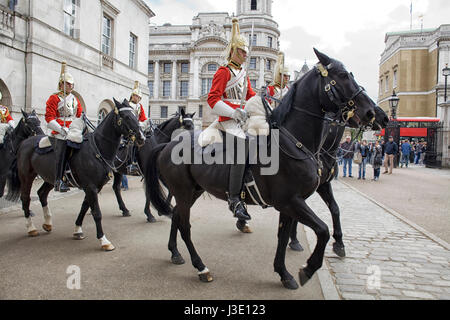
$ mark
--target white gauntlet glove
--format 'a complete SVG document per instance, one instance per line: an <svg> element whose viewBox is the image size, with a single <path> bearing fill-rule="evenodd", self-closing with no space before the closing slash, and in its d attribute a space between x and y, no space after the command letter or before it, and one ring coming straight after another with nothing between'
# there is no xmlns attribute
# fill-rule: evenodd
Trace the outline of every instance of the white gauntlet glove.
<svg viewBox="0 0 450 320"><path fill-rule="evenodd" d="M237 110L236 108L232 115L232 118L239 121L244 122L246 122L248 118L248 114L247 113L244 109L238 108Z"/></svg>
<svg viewBox="0 0 450 320"><path fill-rule="evenodd" d="M65 127L61 127L61 131L60 134L65 138L67 137L69 132L69 128Z"/></svg>

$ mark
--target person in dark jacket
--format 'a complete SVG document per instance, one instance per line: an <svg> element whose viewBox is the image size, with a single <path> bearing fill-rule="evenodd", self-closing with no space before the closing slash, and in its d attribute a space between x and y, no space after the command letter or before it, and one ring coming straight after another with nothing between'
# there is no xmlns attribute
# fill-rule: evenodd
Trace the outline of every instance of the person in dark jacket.
<svg viewBox="0 0 450 320"><path fill-rule="evenodd" d="M362 140L364 141L362 143L358 143L357 148L357 152L360 152L362 157L362 161L359 165L359 169L358 180L362 179L365 180L366 170L366 165L369 158L369 148L366 140Z"/></svg>
<svg viewBox="0 0 450 320"><path fill-rule="evenodd" d="M395 155L397 155L398 151L398 145L393 141L393 137L391 135L388 142L385 145L385 158L384 162L385 170L384 174L388 173L391 174L393 173L394 161ZM389 170L388 172L388 168L389 166Z"/></svg>
<svg viewBox="0 0 450 320"><path fill-rule="evenodd" d="M405 165L407 169L408 167L410 154L411 152L411 145L410 145L408 140L405 140L403 144L401 145L401 149L402 155L400 163L401 163L401 169Z"/></svg>
<svg viewBox="0 0 450 320"><path fill-rule="evenodd" d="M344 166L343 167L343 177L346 177L347 170L347 166L348 166L349 178L352 178L352 162L354 154L354 145L351 141L351 136L347 136L345 142L341 145L341 149L343 153Z"/></svg>

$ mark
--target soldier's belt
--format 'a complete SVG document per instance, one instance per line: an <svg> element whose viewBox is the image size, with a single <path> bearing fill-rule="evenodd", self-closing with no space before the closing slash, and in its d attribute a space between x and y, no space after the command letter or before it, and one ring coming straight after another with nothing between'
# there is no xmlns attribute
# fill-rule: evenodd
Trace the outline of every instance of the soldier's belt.
<svg viewBox="0 0 450 320"><path fill-rule="evenodd" d="M223 99L224 102L228 102L236 105L240 105L241 104L241 100L233 99ZM246 102L245 100L243 105L245 106Z"/></svg>

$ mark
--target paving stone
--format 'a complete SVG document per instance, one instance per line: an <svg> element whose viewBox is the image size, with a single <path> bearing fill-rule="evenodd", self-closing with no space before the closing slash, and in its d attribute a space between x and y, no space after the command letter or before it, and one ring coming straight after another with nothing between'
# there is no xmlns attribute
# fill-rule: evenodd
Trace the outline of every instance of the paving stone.
<svg viewBox="0 0 450 320"><path fill-rule="evenodd" d="M342 295L344 299L349 300L376 300L376 298L372 295L355 294L351 293L343 293Z"/></svg>
<svg viewBox="0 0 450 320"><path fill-rule="evenodd" d="M380 290L380 294L382 295L397 296L402 295L402 294L401 290L397 289L392 289L386 288L388 289L381 288Z"/></svg>
<svg viewBox="0 0 450 320"><path fill-rule="evenodd" d="M341 292L360 293L362 294L366 292L365 291L366 287L364 286L345 285L344 285L342 285L338 288L340 288Z"/></svg>
<svg viewBox="0 0 450 320"><path fill-rule="evenodd" d="M434 281L433 284L435 286L437 286L450 287L450 281L449 281L437 280L439 281Z"/></svg>
<svg viewBox="0 0 450 320"><path fill-rule="evenodd" d="M416 286L414 284L402 283L394 283L391 285L395 288L400 289L415 290Z"/></svg>
<svg viewBox="0 0 450 320"><path fill-rule="evenodd" d="M431 294L424 292L416 291L412 291L404 290L402 291L405 296L410 297L422 299L435 299Z"/></svg>

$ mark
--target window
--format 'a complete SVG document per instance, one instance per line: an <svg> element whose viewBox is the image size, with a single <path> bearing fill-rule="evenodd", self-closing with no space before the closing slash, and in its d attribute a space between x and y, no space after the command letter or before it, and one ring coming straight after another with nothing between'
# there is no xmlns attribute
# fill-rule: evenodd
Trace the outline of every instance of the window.
<svg viewBox="0 0 450 320"><path fill-rule="evenodd" d="M151 99L154 95L154 81L150 80L149 82L148 80L149 96Z"/></svg>
<svg viewBox="0 0 450 320"><path fill-rule="evenodd" d="M272 48L273 42L273 38L270 36L268 36L268 43L267 44L269 48Z"/></svg>
<svg viewBox="0 0 450 320"><path fill-rule="evenodd" d="M161 109L160 118L167 118L168 116L168 107L166 106L161 106Z"/></svg>
<svg viewBox="0 0 450 320"><path fill-rule="evenodd" d="M216 72L217 70L217 65L212 63L210 65L209 63L207 68L208 72Z"/></svg>
<svg viewBox="0 0 450 320"><path fill-rule="evenodd" d="M186 113L186 107L184 106L179 106L178 108L178 112L180 115L183 109L184 113Z"/></svg>
<svg viewBox="0 0 450 320"><path fill-rule="evenodd" d="M77 9L78 3L76 3L80 0L64 0L64 33L69 36L75 38L79 37L78 36L76 27Z"/></svg>
<svg viewBox="0 0 450 320"><path fill-rule="evenodd" d="M250 63L249 67L251 70L255 70L256 69L256 65L257 63L256 58L250 58Z"/></svg>
<svg viewBox="0 0 450 320"><path fill-rule="evenodd" d="M396 88L397 86L397 70L394 70L393 75L393 88Z"/></svg>
<svg viewBox="0 0 450 320"><path fill-rule="evenodd" d="M112 38L111 40L112 32L112 19L104 15L103 18L102 39L102 52L107 55L111 55L111 46Z"/></svg>
<svg viewBox="0 0 450 320"><path fill-rule="evenodd" d="M386 76L385 83L385 92L388 92L389 90L389 76Z"/></svg>
<svg viewBox="0 0 450 320"><path fill-rule="evenodd" d="M181 73L189 73L189 63L181 63Z"/></svg>
<svg viewBox="0 0 450 320"><path fill-rule="evenodd" d="M257 0L251 0L251 10L257 10Z"/></svg>
<svg viewBox="0 0 450 320"><path fill-rule="evenodd" d="M380 91L379 89L380 93L381 95L383 91L383 79L380 79Z"/></svg>
<svg viewBox="0 0 450 320"><path fill-rule="evenodd" d="M187 97L188 95L188 93L189 81L180 81L180 97Z"/></svg>
<svg viewBox="0 0 450 320"><path fill-rule="evenodd" d="M171 81L163 81L163 97L170 97L171 93Z"/></svg>
<svg viewBox="0 0 450 320"><path fill-rule="evenodd" d="M267 60L266 63L266 69L267 71L271 71L271 65L272 67L271 60Z"/></svg>
<svg viewBox="0 0 450 320"><path fill-rule="evenodd" d="M256 80L254 79L255 80L250 80L251 86L254 90L256 87Z"/></svg>
<svg viewBox="0 0 450 320"><path fill-rule="evenodd" d="M199 109L198 114L199 118L202 118L203 116L203 105L199 105Z"/></svg>
<svg viewBox="0 0 450 320"><path fill-rule="evenodd" d="M134 34L130 33L129 53L129 67L134 69L135 67L136 69L136 54L137 42L137 38Z"/></svg>
<svg viewBox="0 0 450 320"><path fill-rule="evenodd" d="M209 91L212 85L212 78L203 78L202 81L202 95L209 93Z"/></svg>
<svg viewBox="0 0 450 320"><path fill-rule="evenodd" d="M152 62L148 62L148 73L154 73L154 63Z"/></svg>
<svg viewBox="0 0 450 320"><path fill-rule="evenodd" d="M172 63L164 63L164 73L171 73L172 65Z"/></svg>
<svg viewBox="0 0 450 320"><path fill-rule="evenodd" d="M256 46L257 44L257 36L258 35L254 34L252 39L251 35L250 33L249 38L249 42L252 46Z"/></svg>

